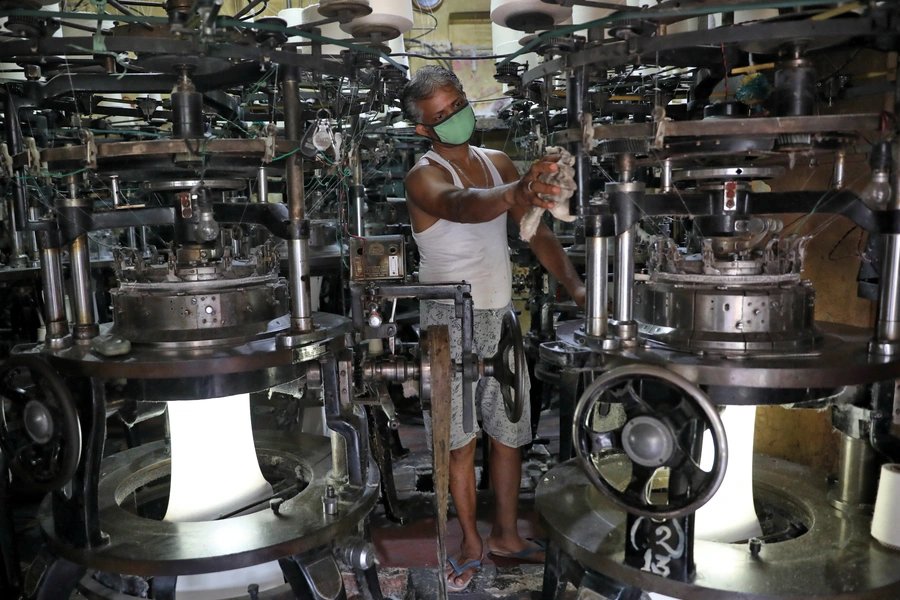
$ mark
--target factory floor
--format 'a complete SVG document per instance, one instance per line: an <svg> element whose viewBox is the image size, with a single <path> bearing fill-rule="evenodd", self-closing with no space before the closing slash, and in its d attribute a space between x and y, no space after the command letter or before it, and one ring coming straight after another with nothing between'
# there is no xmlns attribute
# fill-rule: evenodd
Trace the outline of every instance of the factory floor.
<svg viewBox="0 0 900 600"><path fill-rule="evenodd" d="M408 518L407 524L400 525L389 520L381 504L371 516L371 534L377 550L384 595L398 600L434 599L437 595L437 542L434 497L431 479L431 459L423 427L411 422L400 427L400 438L409 455L394 462L394 477L402 509ZM451 597L469 600L496 599L527 600L540 598L543 572L543 565L487 555L482 567L467 590ZM534 490L541 476L554 465L558 450L559 422L555 412L543 413L538 432L539 443L534 444L525 454L519 507L519 531L525 537L540 539L544 537L534 505ZM493 506L492 491L481 488L478 492L477 523L479 532L485 540L491 529ZM452 557L458 550L463 536L451 503L446 552ZM480 441L476 459L476 480L482 479ZM574 599L577 594L573 587L568 596Z"/></svg>

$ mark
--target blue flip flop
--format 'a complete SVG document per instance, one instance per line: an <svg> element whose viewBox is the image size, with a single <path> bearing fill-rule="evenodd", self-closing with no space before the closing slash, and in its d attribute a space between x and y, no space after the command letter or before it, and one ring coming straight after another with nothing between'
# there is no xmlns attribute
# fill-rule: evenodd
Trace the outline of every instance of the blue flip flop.
<svg viewBox="0 0 900 600"><path fill-rule="evenodd" d="M515 552L506 552L494 550L490 550L489 553L497 557L524 560L529 560L532 555L537 553L546 551L546 544L541 540L533 538L526 538L526 540L535 543L537 546L528 548Z"/></svg>
<svg viewBox="0 0 900 600"><path fill-rule="evenodd" d="M463 575L465 571L471 568L478 568L482 566L483 558L470 560L461 566L457 565L456 561L453 557L448 557L448 562L454 571L453 579L448 578L447 583L447 587L448 591L456 593L465 591L471 584L475 577L475 571L465 584L460 586L454 583L455 579Z"/></svg>

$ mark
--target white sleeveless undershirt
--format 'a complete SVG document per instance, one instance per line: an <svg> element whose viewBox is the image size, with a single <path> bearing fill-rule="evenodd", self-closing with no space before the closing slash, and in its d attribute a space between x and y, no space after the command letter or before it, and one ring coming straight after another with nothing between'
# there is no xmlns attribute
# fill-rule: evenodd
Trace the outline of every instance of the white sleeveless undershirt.
<svg viewBox="0 0 900 600"><path fill-rule="evenodd" d="M413 232L413 237L418 245L420 254L419 279L421 283L442 283L467 281L471 284L474 309L492 309L505 308L511 300L511 271L507 237L507 214L505 213L486 223L464 224L440 219L422 232ZM451 173L454 185L460 188L464 187L456 169L434 151L429 151L424 157L441 166ZM474 151L488 171L495 187L503 184L503 180L495 166L482 150L473 147Z"/></svg>

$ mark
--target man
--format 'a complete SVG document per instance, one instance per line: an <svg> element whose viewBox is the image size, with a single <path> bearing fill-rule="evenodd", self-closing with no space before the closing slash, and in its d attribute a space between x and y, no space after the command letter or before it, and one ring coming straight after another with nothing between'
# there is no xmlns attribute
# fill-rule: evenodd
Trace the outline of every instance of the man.
<svg viewBox="0 0 900 600"><path fill-rule="evenodd" d="M467 281L472 285L475 351L482 357L497 352L502 316L511 306L511 280L507 233L507 215L518 224L531 206L553 207L537 195L559 193L559 188L538 181L538 175L559 170L552 160L536 161L521 179L510 158L502 152L475 148L467 143L474 132L475 118L458 78L450 70L428 65L418 70L400 95L406 117L415 124L416 133L432 140L433 148L408 172L405 183L413 233L421 254L420 281L424 283ZM521 474L521 446L531 442L529 401L519 423L513 424L507 419L497 381L485 378L478 382L475 395L484 429L490 438L490 475L495 494L496 519L486 542L487 552L499 556L543 560L540 546L521 538L517 528L517 508ZM450 591L465 590L484 556L484 544L476 528L475 439L477 430L465 433L462 421L462 381L456 374L452 386L450 474L450 489L464 537L461 547L447 571ZM551 230L542 224L529 243L538 259L580 305L584 300L584 286ZM452 305L436 301L421 301L421 327L440 324L450 325L452 359L460 359L461 329Z"/></svg>

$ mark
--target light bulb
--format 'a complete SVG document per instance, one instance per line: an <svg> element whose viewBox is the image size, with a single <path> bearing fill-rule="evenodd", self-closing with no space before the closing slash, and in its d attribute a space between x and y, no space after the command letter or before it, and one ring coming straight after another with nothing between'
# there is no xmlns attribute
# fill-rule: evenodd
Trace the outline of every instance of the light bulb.
<svg viewBox="0 0 900 600"><path fill-rule="evenodd" d="M892 195L892 191L887 170L879 169L873 171L871 179L862 192L859 198L872 210L886 210L891 199Z"/></svg>
<svg viewBox="0 0 900 600"><path fill-rule="evenodd" d="M220 230L219 224L214 219L212 211L201 211L195 235L198 242L202 243L212 241L218 238Z"/></svg>
<svg viewBox="0 0 900 600"><path fill-rule="evenodd" d="M331 147L333 141L329 119L319 119L317 125L317 129L312 139L313 146L320 151L324 151Z"/></svg>

